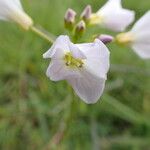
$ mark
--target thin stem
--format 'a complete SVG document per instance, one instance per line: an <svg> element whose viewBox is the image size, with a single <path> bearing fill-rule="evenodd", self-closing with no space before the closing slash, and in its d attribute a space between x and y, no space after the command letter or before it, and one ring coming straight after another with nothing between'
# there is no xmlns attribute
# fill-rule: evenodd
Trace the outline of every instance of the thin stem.
<svg viewBox="0 0 150 150"><path fill-rule="evenodd" d="M54 36L53 38L50 34L48 36L48 33L42 29L34 26L33 26L30 28L31 30L32 31L44 39L51 43L53 43L55 39L54 40Z"/></svg>

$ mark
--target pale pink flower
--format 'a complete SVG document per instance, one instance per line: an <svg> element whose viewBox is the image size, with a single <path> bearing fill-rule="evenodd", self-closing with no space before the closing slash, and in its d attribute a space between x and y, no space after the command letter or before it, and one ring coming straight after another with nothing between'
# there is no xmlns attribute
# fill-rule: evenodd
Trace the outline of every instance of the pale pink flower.
<svg viewBox="0 0 150 150"><path fill-rule="evenodd" d="M73 44L70 40L68 36L64 36L62 35L57 38L55 42L49 50L44 54L43 55L44 58L51 58L51 62L48 68L46 73L49 78L54 81L65 80L67 80L72 86L78 96L85 102L89 104L92 103L96 103L102 94L104 89L106 78L107 80L107 73L109 69L109 52L107 48L101 41L96 39L94 43L77 44Z"/></svg>

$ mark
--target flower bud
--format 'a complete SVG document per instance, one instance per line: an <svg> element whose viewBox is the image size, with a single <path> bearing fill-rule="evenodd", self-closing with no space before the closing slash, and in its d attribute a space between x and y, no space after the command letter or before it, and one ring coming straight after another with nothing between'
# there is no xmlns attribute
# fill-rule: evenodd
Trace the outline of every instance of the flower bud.
<svg viewBox="0 0 150 150"><path fill-rule="evenodd" d="M75 22L76 12L73 10L69 8L66 12L64 19L65 23L65 27L70 30L71 28L72 30Z"/></svg>
<svg viewBox="0 0 150 150"><path fill-rule="evenodd" d="M78 34L82 34L86 29L86 25L84 21L82 20L76 25L75 32Z"/></svg>
<svg viewBox="0 0 150 150"><path fill-rule="evenodd" d="M105 44L111 43L114 39L114 37L110 35L104 34L102 34L98 36L97 39L98 39L104 43Z"/></svg>
<svg viewBox="0 0 150 150"><path fill-rule="evenodd" d="M92 13L92 9L90 5L87 5L83 11L81 15L81 17L84 21L88 21L89 20Z"/></svg>

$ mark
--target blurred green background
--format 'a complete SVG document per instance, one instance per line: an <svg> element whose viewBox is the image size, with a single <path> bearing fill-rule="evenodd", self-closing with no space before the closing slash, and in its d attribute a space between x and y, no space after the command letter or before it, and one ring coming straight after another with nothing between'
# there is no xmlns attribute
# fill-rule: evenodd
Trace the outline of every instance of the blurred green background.
<svg viewBox="0 0 150 150"><path fill-rule="evenodd" d="M77 96L71 105L70 103L70 92L67 87L67 83L63 81L55 83L51 81L46 77L45 72L50 60L43 60L42 55L51 45L31 32L25 32L14 24L6 22L0 22L0 150L49 150L53 149L60 150L150 150L150 64L149 60L145 61L140 59L132 50L111 44L109 46L111 53L111 67L109 73L105 91L100 101L94 105L85 105ZM65 34L63 23L63 18L66 10L69 6L80 13L87 4L91 4L94 11L98 10L105 2L105 0L31 0L23 0L22 2L25 9L32 17L36 23L41 25L46 29L56 35ZM136 18L142 16L150 7L150 0L123 0L123 6L136 11ZM102 33L106 30L102 30L94 28L87 33Z"/></svg>

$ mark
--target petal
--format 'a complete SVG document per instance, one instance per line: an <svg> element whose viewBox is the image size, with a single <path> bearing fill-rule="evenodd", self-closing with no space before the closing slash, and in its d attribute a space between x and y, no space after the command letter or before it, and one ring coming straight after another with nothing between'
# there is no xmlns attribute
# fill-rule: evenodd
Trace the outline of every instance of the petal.
<svg viewBox="0 0 150 150"><path fill-rule="evenodd" d="M134 11L129 10L127 9L123 9L121 5L121 0L110 0L96 13L101 16L102 16L103 19L102 24L105 27L113 31L122 31L134 21L135 15Z"/></svg>
<svg viewBox="0 0 150 150"><path fill-rule="evenodd" d="M74 58L86 59L86 57L82 51L76 46L78 45L76 45L71 42L70 41L69 46L70 50Z"/></svg>
<svg viewBox="0 0 150 150"><path fill-rule="evenodd" d="M110 12L115 9L116 9L116 11L120 10L121 7L122 9L121 0L108 0L104 5L102 8L99 8L101 9L97 12L99 13L103 12L101 13L106 13L110 11Z"/></svg>
<svg viewBox="0 0 150 150"><path fill-rule="evenodd" d="M138 33L140 32L147 31L149 31L150 29L150 11L148 11L142 18L137 21L131 31L135 33L139 32Z"/></svg>
<svg viewBox="0 0 150 150"><path fill-rule="evenodd" d="M22 9L22 6L20 0L13 0L13 1L13 2L18 8ZM8 1L12 1L12 0L11 0Z"/></svg>
<svg viewBox="0 0 150 150"><path fill-rule="evenodd" d="M148 44L144 44L140 43L142 44L138 43L140 44L133 44L132 47L133 49L141 58L146 59L150 59L150 43Z"/></svg>
<svg viewBox="0 0 150 150"><path fill-rule="evenodd" d="M29 30L29 29L33 24L33 20L24 12L20 2L19 0L0 0L0 19L10 21L12 21L20 25L23 29L28 30Z"/></svg>
<svg viewBox="0 0 150 150"><path fill-rule="evenodd" d="M17 10L23 10L21 5L20 0L12 0L14 1L10 0L0 0L0 19L5 20L9 20L9 15L12 15L10 14Z"/></svg>
<svg viewBox="0 0 150 150"><path fill-rule="evenodd" d="M142 18L137 21L130 32L133 34L134 34L135 38L134 41L131 46L136 53L142 58L145 59L149 59L150 57L150 11L148 11Z"/></svg>
<svg viewBox="0 0 150 150"><path fill-rule="evenodd" d="M135 36L135 41L134 39L135 43L148 44L150 44L150 30L142 30L144 31L133 33L134 32L130 32Z"/></svg>
<svg viewBox="0 0 150 150"><path fill-rule="evenodd" d="M82 77L80 78L69 78L68 81L72 86L76 93L85 103L89 104L96 103L102 94L104 89L105 84L105 80L103 79L96 78L96 77L89 73L85 71L82 71Z"/></svg>
<svg viewBox="0 0 150 150"><path fill-rule="evenodd" d="M55 81L64 80L68 78L69 77L73 78L77 78L81 76L79 70L71 69L65 65L63 60L60 60L52 59L51 63L48 68L46 72L46 74L51 80Z"/></svg>
<svg viewBox="0 0 150 150"><path fill-rule="evenodd" d="M54 57L57 58L62 57L60 54L60 53L56 53L59 48L59 52L61 51L61 54L63 54L68 51L69 51L69 46L70 40L68 36L67 36L62 35L58 37L52 46L47 52L43 54L43 58L50 58Z"/></svg>
<svg viewBox="0 0 150 150"><path fill-rule="evenodd" d="M81 44L77 44L77 45L83 53L84 53L87 58L85 61L85 65L84 67L90 72L94 75L100 78L105 78L106 80L107 76L108 75L106 75L109 69L110 64L109 61L110 52L109 51L107 48L100 40L96 39L94 43Z"/></svg>

